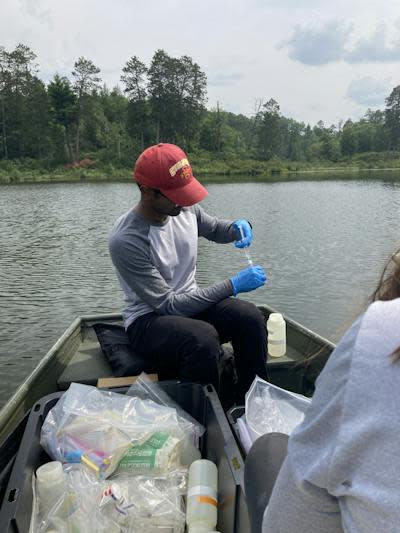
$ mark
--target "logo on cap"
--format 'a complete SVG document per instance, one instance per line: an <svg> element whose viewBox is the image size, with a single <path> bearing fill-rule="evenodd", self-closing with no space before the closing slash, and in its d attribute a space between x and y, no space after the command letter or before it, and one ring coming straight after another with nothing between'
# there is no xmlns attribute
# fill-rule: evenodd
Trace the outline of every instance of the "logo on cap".
<svg viewBox="0 0 400 533"><path fill-rule="evenodd" d="M169 172L172 178L173 177L174 177L178 171L184 167L189 167L190 169L189 161L185 158L183 159L182 159L169 168ZM184 176L187 177L189 176Z"/></svg>

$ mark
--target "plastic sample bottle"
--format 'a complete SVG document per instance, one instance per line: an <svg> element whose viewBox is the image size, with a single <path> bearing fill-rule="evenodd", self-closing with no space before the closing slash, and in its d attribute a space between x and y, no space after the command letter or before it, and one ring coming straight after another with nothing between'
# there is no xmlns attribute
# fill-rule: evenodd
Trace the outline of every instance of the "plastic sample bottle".
<svg viewBox="0 0 400 533"><path fill-rule="evenodd" d="M36 484L39 500L39 505L42 512L45 512L51 509L58 501L62 500L66 493L66 481L65 474L63 470L61 462L57 461L53 461L44 464L37 469L36 474Z"/></svg>
<svg viewBox="0 0 400 533"><path fill-rule="evenodd" d="M270 313L267 323L268 339L268 352L271 357L280 357L286 354L286 323L281 313Z"/></svg>
<svg viewBox="0 0 400 533"><path fill-rule="evenodd" d="M218 471L216 466L212 461L201 459L193 462L189 468L188 487L186 518L189 533L197 533L215 530L217 522L217 503Z"/></svg>

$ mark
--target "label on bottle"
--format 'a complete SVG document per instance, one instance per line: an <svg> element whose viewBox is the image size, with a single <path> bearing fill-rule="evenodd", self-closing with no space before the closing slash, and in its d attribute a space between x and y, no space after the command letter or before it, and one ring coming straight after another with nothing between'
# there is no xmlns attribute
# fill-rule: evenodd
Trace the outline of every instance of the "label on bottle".
<svg viewBox="0 0 400 533"><path fill-rule="evenodd" d="M193 487L188 490L188 497L196 496L196 501L200 503L206 503L217 507L217 491L211 487L202 485L198 485Z"/></svg>

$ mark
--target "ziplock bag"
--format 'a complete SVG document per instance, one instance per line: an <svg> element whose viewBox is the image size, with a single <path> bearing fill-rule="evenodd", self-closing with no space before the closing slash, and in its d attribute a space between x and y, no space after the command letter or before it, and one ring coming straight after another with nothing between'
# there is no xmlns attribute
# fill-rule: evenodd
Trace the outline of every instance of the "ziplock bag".
<svg viewBox="0 0 400 533"><path fill-rule="evenodd" d="M134 384L128 390L127 395L146 400L151 400L163 407L172 409L175 411L179 428L171 427L164 432L170 435L169 443L179 455L179 462L174 465L189 466L194 460L202 458L198 450L200 437L204 434L205 428L189 414L179 405L161 388L157 382L150 381L145 373L142 373ZM179 442L174 446L172 440L178 438ZM157 442L160 436L158 434L153 436ZM164 434L161 439L166 439Z"/></svg>
<svg viewBox="0 0 400 533"><path fill-rule="evenodd" d="M83 463L100 479L104 479L114 472L119 462L131 445L142 445L158 432L165 432L180 440L184 440L188 427L195 435L197 430L190 422L182 423L177 414L176 409L159 404L149 399L143 399L97 389L90 386L74 383L49 412L42 427L41 444L52 459L67 463Z"/></svg>
<svg viewBox="0 0 400 533"><path fill-rule="evenodd" d="M267 382L256 376L249 390L246 394L245 411L245 417L251 439L253 442L259 437L264 434L274 432L286 433L288 436L292 431L303 419L306 411L311 402L311 399L301 395L286 390Z"/></svg>

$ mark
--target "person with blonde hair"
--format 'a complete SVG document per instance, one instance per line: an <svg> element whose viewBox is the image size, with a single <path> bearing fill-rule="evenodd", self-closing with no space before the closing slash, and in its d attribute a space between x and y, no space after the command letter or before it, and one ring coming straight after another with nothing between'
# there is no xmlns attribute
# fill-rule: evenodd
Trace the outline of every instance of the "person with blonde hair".
<svg viewBox="0 0 400 533"><path fill-rule="evenodd" d="M264 516L262 531L266 533L334 533L344 531L350 533L396 533L400 531L399 483L400 475L400 456L399 445L400 423L400 255L398 250L386 264L379 283L371 298L371 303L365 312L350 328L335 349L317 380L315 393L304 420L294 431L289 439L287 456L280 471Z"/></svg>

